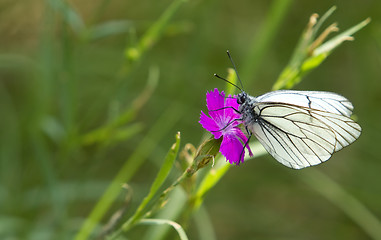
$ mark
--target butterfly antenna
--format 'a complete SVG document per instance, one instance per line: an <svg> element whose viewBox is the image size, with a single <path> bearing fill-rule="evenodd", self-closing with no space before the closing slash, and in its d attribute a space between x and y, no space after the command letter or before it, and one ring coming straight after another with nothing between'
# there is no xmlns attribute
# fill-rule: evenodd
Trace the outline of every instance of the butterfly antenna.
<svg viewBox="0 0 381 240"><path fill-rule="evenodd" d="M236 66L230 54L229 50L227 50L227 54L233 66L236 73L236 75L240 83L241 87L242 88L237 88L240 89L242 92L242 89L244 89L242 82L240 79Z"/></svg>
<svg viewBox="0 0 381 240"><path fill-rule="evenodd" d="M242 89L236 85L226 79L222 77L221 77L215 73L214 76L232 85L237 88L241 91L242 91Z"/></svg>

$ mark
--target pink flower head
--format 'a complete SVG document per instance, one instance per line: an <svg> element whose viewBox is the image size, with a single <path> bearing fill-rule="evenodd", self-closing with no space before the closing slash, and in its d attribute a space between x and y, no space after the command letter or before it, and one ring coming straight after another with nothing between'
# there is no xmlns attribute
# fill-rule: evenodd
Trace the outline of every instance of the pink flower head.
<svg viewBox="0 0 381 240"><path fill-rule="evenodd" d="M244 149L244 145L247 141L247 137L238 126L241 122L239 121L240 115L233 109L238 109L239 105L236 99L230 97L225 99L225 95L223 91L220 93L216 87L213 92L211 91L206 94L207 109L208 108L210 117L201 111L199 123L203 126L202 127L213 134L215 139L223 137L220 149L221 154L229 161L229 163L238 165L244 161L245 150ZM251 157L252 153L248 145L246 147L248 150Z"/></svg>

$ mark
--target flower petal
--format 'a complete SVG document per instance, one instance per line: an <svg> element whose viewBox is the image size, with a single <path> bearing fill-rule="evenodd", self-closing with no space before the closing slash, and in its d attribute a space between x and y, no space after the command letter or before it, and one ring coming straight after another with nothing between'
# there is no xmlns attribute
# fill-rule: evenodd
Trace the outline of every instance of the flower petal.
<svg viewBox="0 0 381 240"><path fill-rule="evenodd" d="M215 138L216 139L220 138L222 135L223 134L219 131L217 131L221 129L220 128L214 120L206 115L202 110L200 115L200 119L199 123L203 126L202 127L213 134Z"/></svg>
<svg viewBox="0 0 381 240"><path fill-rule="evenodd" d="M227 113L230 115L234 115L239 117L239 115L234 109L238 110L239 106L238 102L237 101L237 97L235 94L233 97L230 95L226 98L225 105L225 106L229 106L233 108L229 108L228 110L231 110Z"/></svg>
<svg viewBox="0 0 381 240"><path fill-rule="evenodd" d="M223 91L222 90L220 94L219 90L216 88L213 90L212 90L206 94L206 99L208 110L213 110L217 108L221 108L224 107L224 100L225 95Z"/></svg>
<svg viewBox="0 0 381 240"><path fill-rule="evenodd" d="M237 135L228 134L230 135L224 135L221 145L220 150L221 154L230 162L228 163L239 165L241 161L242 163L244 160L244 152L242 154L242 151L244 151L243 146L242 144L236 136Z"/></svg>
<svg viewBox="0 0 381 240"><path fill-rule="evenodd" d="M231 164L239 164L244 161L244 156L245 150L243 146L248 140L246 136L238 126L242 122L238 120L242 116L238 113L239 105L237 102L237 96L232 97L229 95L226 99L224 92L219 92L217 88L207 93L206 98L210 117L201 111L199 123L208 131L212 133L215 139L217 139L223 136L222 142L220 147L220 151ZM253 156L250 148L247 144L246 148L248 149L250 156Z"/></svg>
<svg viewBox="0 0 381 240"><path fill-rule="evenodd" d="M209 115L218 122L221 122L222 116L224 116L224 111L225 104L224 106L225 99L225 95L223 91L220 93L216 87L214 90L207 93L206 97L207 107L209 111ZM214 110L219 110L217 111Z"/></svg>
<svg viewBox="0 0 381 240"><path fill-rule="evenodd" d="M245 134L241 131L241 129L239 129L239 131L236 132L236 136L237 136L241 139L244 144L248 141L248 139ZM247 143L246 148L247 148L249 152L249 156L253 156L253 154L248 144Z"/></svg>

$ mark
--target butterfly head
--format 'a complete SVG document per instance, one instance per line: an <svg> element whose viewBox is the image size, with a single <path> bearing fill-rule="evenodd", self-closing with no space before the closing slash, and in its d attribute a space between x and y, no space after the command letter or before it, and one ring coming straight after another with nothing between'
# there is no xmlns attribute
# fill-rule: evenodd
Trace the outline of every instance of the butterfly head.
<svg viewBox="0 0 381 240"><path fill-rule="evenodd" d="M238 94L237 99L237 103L241 105L245 103L247 101L247 97L248 97L246 93L247 92L242 91L242 92Z"/></svg>

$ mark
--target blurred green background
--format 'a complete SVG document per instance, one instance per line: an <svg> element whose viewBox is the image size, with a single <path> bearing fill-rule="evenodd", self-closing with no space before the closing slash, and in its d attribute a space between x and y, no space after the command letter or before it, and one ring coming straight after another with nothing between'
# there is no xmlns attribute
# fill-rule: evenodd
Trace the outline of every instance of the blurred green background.
<svg viewBox="0 0 381 240"><path fill-rule="evenodd" d="M209 229L217 239L376 239L363 226L375 227L366 215L354 221L350 209L343 211L341 207L352 200L345 198L335 203L319 193L319 188L328 188L317 176L314 188L307 179L314 175L314 169L324 172L377 217L381 217L381 159L380 155L381 111L381 2L376 0L318 1L287 0L269 1L241 1L191 0L179 3L168 22L158 20L174 0L152 1L133 1L99 0L65 1L61 0L31 1L0 0L0 239L69 239L73 238L111 181L143 140L148 146L141 165L137 164L129 183L132 199L126 214L131 214L147 192L177 131L181 131L182 147L186 143L199 144L204 131L198 123L200 110L205 109L205 92L216 87L223 90L225 83L213 77L213 72L225 76L230 63L225 52L229 48L236 63L247 92L253 95L259 95L269 91L282 70L286 66L296 44L312 13L324 14L333 4L339 7L327 22L338 22L340 30L344 30L371 16L372 22L355 35L355 41L344 43L317 69L311 72L295 89L304 90L322 90L340 93L353 101L356 116L363 129L361 137L353 145L334 155L330 161L313 168L297 171L284 167L268 155L259 157L231 169L205 198L205 208L212 225ZM201 239L196 220L191 221L186 231L190 239ZM102 221L105 225L112 213L123 205L124 196L120 196ZM139 239L148 227L140 227L129 234L132 239ZM161 119L159 131L150 130ZM180 171L174 170L172 181Z"/></svg>

